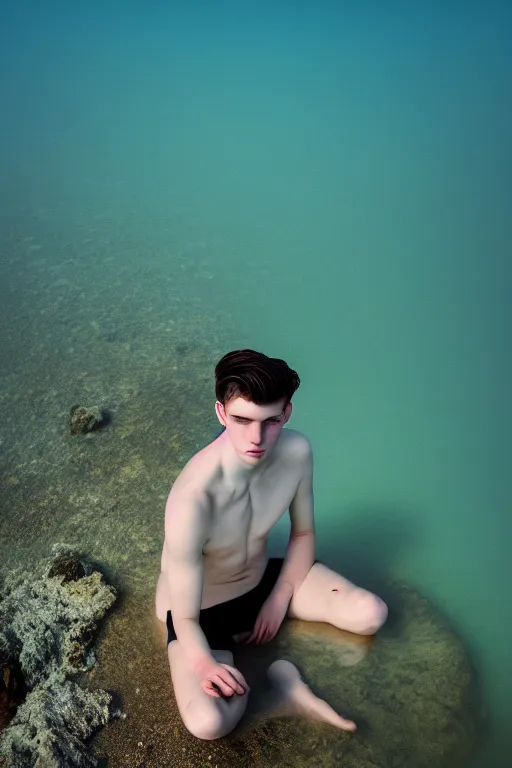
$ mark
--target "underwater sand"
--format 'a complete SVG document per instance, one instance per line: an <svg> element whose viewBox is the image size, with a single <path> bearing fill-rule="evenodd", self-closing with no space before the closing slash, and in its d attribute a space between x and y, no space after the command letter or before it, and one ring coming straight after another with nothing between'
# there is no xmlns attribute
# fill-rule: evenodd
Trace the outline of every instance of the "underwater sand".
<svg viewBox="0 0 512 768"><path fill-rule="evenodd" d="M21 375L13 369L4 386L2 401L3 475L1 558L5 569L46 556L56 541L74 547L96 562L120 596L101 627L98 644L98 663L84 681L87 686L111 691L126 717L101 730L93 748L108 757L111 768L216 765L334 765L347 748L346 737L324 727L286 720L267 722L258 728L250 721L230 739L211 745L196 741L182 726L172 694L162 625L153 615L153 603L163 531L163 509L168 488L187 457L215 434L215 422L200 423L210 404L208 372L217 356L205 351L208 318L191 310L176 320L161 346L150 331L158 326L154 285L152 308L137 307L140 327L131 331L110 304L109 314L99 302L97 317L89 300L82 311L90 320L86 324L76 310L76 296L69 289L59 297L59 324L49 333L23 331L35 344L23 360L23 372L31 387L20 386ZM333 629L305 625L301 636L308 642L286 644L286 632L279 647L242 655L241 663L260 674L277 655L295 659L317 691L360 721L362 729L350 751L353 766L368 765L370 758L412 768L432 759L432 752L447 765L470 753L482 726L478 675L461 642L445 632L443 618L432 631L428 622L412 617L406 623L398 610L374 650L370 639L346 636ZM112 419L107 426L86 436L70 434L70 406L76 403L95 404L108 409ZM33 293L31 317L40 329L50 297L40 283ZM94 296L91 276L72 263L55 272L59 275L73 274L83 295ZM130 282L129 276L105 265L104 273L111 297ZM398 734L416 701L428 724L419 728L416 720L401 738ZM406 689L419 673L411 663L411 648L420 652L419 699ZM68 376L54 350L62 350L72 338ZM433 703L439 675L447 685L439 712ZM395 712L379 698L396 687ZM368 678L372 680L372 708L366 700ZM445 656L440 669L435 656L438 644ZM447 683L447 674L462 665L452 684ZM407 637L420 626L420 642ZM215 322L229 326L229 319L219 314ZM386 647L394 648L392 661L386 660ZM132 307L137 305L137 293L128 294ZM360 669L367 656L374 667ZM69 277L56 277L70 285Z"/></svg>

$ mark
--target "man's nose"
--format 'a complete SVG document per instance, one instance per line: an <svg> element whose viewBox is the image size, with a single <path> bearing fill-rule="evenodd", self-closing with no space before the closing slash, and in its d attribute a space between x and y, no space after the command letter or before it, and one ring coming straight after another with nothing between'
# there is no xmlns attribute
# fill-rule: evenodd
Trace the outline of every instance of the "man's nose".
<svg viewBox="0 0 512 768"><path fill-rule="evenodd" d="M262 440L262 425L256 422L252 422L250 429L250 440L252 444L259 445Z"/></svg>

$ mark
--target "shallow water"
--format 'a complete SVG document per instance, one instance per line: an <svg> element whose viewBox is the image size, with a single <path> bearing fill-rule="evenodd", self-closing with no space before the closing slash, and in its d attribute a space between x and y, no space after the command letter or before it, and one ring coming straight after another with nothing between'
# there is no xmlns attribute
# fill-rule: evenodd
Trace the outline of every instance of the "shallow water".
<svg viewBox="0 0 512 768"><path fill-rule="evenodd" d="M478 757L480 766L508 766L512 752L508 721L511 669L508 647L512 616L508 594L511 488L509 477L510 306L511 14L500 5L443 8L431 3L413 11L402 4L339 11L333 4L240 8L225 3L121 8L118 4L35 5L28 2L1 6L0 218L2 555L5 568L44 553L57 538L82 543L134 587L158 558L163 504L170 484L187 457L215 434L211 374L216 358L233 347L249 346L286 359L302 376L291 425L309 434L315 451L319 555L344 574L376 589L389 575L408 579L443 607L473 651L484 684L490 723L488 751ZM113 410L112 428L100 439L73 442L67 431L68 409L87 398ZM284 524L273 538L276 551L285 539Z"/></svg>

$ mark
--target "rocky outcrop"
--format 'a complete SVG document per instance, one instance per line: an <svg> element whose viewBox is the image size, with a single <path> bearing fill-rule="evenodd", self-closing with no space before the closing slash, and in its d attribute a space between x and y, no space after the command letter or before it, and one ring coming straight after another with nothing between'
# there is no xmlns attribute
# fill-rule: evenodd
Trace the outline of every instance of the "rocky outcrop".
<svg viewBox="0 0 512 768"><path fill-rule="evenodd" d="M0 736L0 764L14 768L37 766L48 768L95 766L96 761L86 748L86 740L114 715L111 697L106 691L87 691L70 678L81 672L86 672L95 664L95 656L92 641L98 623L116 600L115 590L104 582L102 575L85 562L69 553L61 553L39 565L33 573L19 573L8 576L0 589L0 650L4 687L0 689L4 728Z"/></svg>

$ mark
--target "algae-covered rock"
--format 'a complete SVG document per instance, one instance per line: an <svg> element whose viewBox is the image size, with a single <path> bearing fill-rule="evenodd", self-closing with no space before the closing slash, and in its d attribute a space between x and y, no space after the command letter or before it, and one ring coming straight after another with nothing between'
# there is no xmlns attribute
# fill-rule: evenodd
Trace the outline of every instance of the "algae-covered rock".
<svg viewBox="0 0 512 768"><path fill-rule="evenodd" d="M70 428L72 434L85 434L94 430L106 423L107 419L106 413L100 408L96 406L90 407L76 405L71 409L70 416Z"/></svg>
<svg viewBox="0 0 512 768"><path fill-rule="evenodd" d="M86 691L67 678L88 670L95 662L94 653L90 646L97 624L116 600L115 590L104 582L101 574L90 566L68 553L61 553L56 557L40 562L33 572L10 574L0 588L0 658L10 677L14 670L20 670L23 678L17 689L22 685L28 691L25 700L18 708L14 717L0 735L0 765L18 767L90 766L96 764L94 757L89 755L83 741L109 720L111 696L103 691ZM6 684L4 711L7 717L14 703Z"/></svg>
<svg viewBox="0 0 512 768"><path fill-rule="evenodd" d="M0 604L0 645L8 654L19 659L27 685L31 687L53 672L58 672L63 676L88 669L95 662L92 652L87 653L88 644L98 621L107 611L115 600L115 592L113 588L105 584L100 573L94 572L76 581L67 581L64 575L36 578L28 577L18 582L13 589L9 589L10 582L6 582L7 590Z"/></svg>
<svg viewBox="0 0 512 768"><path fill-rule="evenodd" d="M87 575L87 568L85 564L70 555L60 555L53 561L48 571L48 577L63 576L63 581L76 581Z"/></svg>
<svg viewBox="0 0 512 768"><path fill-rule="evenodd" d="M4 759L8 768L38 768L88 767L97 766L97 761L85 747L84 742L101 726L106 725L111 716L111 696L103 690L89 691L69 680L60 681L54 674L49 679L42 682L30 692L7 729L3 732L0 744L0 765Z"/></svg>

